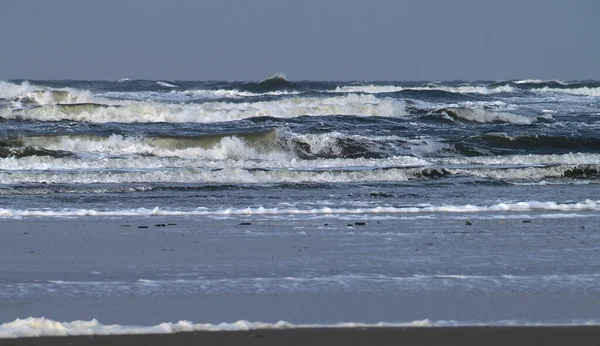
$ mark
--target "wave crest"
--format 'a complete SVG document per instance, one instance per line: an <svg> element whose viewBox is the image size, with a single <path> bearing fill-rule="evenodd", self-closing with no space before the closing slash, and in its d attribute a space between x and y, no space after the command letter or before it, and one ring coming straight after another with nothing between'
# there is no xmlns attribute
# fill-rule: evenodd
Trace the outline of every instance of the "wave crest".
<svg viewBox="0 0 600 346"><path fill-rule="evenodd" d="M339 86L329 92L344 93L366 93L370 94L385 93L392 93L406 91L439 91L462 94L483 94L510 93L515 91L515 89L508 85L502 85L493 87L479 86L458 86L454 87L450 86L429 86L425 87L409 86L379 85L360 85L356 86Z"/></svg>
<svg viewBox="0 0 600 346"><path fill-rule="evenodd" d="M260 92L277 91L287 89L291 89L294 87L294 83L290 82L285 76L285 75L280 73L272 76L257 83L253 82L244 84L242 88L246 90L256 92Z"/></svg>
<svg viewBox="0 0 600 346"><path fill-rule="evenodd" d="M463 120L480 123L486 123L499 122L526 125L532 124L537 119L525 116L504 112L500 112L479 108L448 108L439 111L445 118L453 120Z"/></svg>
<svg viewBox="0 0 600 346"><path fill-rule="evenodd" d="M305 115L312 116L345 115L393 117L406 115L404 102L392 99L384 98L380 99L372 95L349 94L348 95L324 98L314 97L309 98L295 97L269 101L235 103L221 102L208 102L200 104L163 104L147 101L142 102L132 101L118 105L106 105L79 112L64 112L65 107L58 105L51 105L14 111L7 109L0 109L0 117L7 119L18 119L48 121L56 121L67 120L99 123L114 122L128 123L139 122L190 122L205 123L231 121L260 117L292 118Z"/></svg>

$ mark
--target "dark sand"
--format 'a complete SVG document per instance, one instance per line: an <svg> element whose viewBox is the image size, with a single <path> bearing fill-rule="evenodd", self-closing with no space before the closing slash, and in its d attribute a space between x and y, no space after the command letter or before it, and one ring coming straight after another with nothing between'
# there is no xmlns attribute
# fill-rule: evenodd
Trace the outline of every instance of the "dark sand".
<svg viewBox="0 0 600 346"><path fill-rule="evenodd" d="M600 326L570 326L568 327L448 327L426 328L315 328L279 330L265 330L214 332L196 332L169 334L139 335L50 337L7 339L0 339L0 345L140 345L260 345L264 346L279 345L346 345L368 345L372 346L381 345L510 345L600 345Z"/></svg>

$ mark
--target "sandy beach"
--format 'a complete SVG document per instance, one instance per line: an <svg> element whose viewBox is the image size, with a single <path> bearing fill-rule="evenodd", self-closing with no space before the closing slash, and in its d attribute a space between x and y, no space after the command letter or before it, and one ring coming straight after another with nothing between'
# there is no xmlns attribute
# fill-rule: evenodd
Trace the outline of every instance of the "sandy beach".
<svg viewBox="0 0 600 346"><path fill-rule="evenodd" d="M200 332L148 335L89 336L51 337L8 339L0 339L0 345L31 346L43 345L47 346L60 345L217 345L259 345L264 346L287 345L293 346L310 345L342 345L346 346L361 345L407 345L418 346L451 345L475 346L512 345L543 346L566 345L580 346L587 345L597 345L600 338L600 327L577 326L575 327L451 327L429 328L331 328L272 330L261 330L226 332Z"/></svg>

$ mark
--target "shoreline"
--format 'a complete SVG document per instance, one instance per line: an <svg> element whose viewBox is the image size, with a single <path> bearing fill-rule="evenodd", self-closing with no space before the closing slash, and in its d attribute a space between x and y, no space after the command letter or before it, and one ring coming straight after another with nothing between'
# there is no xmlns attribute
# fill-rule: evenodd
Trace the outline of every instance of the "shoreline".
<svg viewBox="0 0 600 346"><path fill-rule="evenodd" d="M181 345L212 344L233 345L313 345L369 345L373 346L398 344L415 345L530 345L596 345L600 339L600 326L484 326L464 327L378 327L356 328L307 328L285 329L258 329L242 331L215 331L185 332L166 334L111 335L31 337L23 338L0 339L0 345L97 345L162 345L166 344Z"/></svg>

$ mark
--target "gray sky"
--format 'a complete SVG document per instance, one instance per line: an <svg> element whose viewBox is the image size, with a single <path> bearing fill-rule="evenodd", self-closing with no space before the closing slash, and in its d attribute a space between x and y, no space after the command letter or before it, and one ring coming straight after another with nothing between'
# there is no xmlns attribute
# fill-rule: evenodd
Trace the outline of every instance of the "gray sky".
<svg viewBox="0 0 600 346"><path fill-rule="evenodd" d="M119 0L86 1L82 0L0 0L0 79L113 79L124 78L210 80L260 80L280 72L295 80L423 80L540 78L545 79L600 79L600 1L594 0L306 0Z"/></svg>

